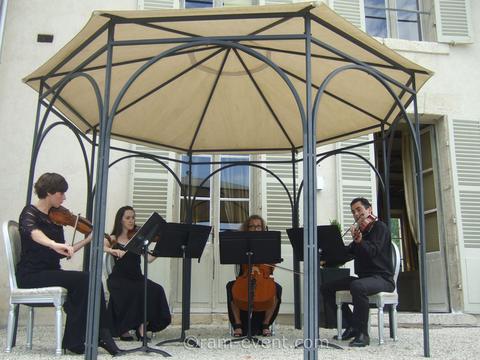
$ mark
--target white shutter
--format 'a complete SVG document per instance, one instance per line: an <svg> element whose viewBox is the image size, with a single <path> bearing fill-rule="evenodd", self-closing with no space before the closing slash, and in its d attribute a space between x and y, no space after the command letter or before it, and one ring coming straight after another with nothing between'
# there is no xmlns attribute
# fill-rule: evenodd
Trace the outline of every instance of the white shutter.
<svg viewBox="0 0 480 360"><path fill-rule="evenodd" d="M359 28L363 30L365 29L365 21L364 0L330 0L330 6L334 11Z"/></svg>
<svg viewBox="0 0 480 360"><path fill-rule="evenodd" d="M480 223L478 220L480 216L480 121L453 120L454 130L455 152L458 180L461 218L463 233L464 248L476 248L480 249Z"/></svg>
<svg viewBox="0 0 480 360"><path fill-rule="evenodd" d="M370 201L375 213L376 211L376 187L375 174L368 164L358 157L351 155L337 155L337 168L339 183L339 205L340 203L338 218L342 228L346 228L353 223L353 218L351 213L350 202L357 197L364 197ZM374 164L374 145L368 144L349 150L360 155L361 155ZM340 148L355 145L369 140L373 137L370 135L365 135L360 137L342 142L337 146ZM350 241L352 236L348 233L343 240Z"/></svg>
<svg viewBox="0 0 480 360"><path fill-rule="evenodd" d="M138 9L148 10L165 9L179 8L179 0L138 0Z"/></svg>
<svg viewBox="0 0 480 360"><path fill-rule="evenodd" d="M288 238L285 230L292 227L292 211L290 202L283 186L279 183L277 179L268 173L267 172L265 177L266 189L266 206L265 219L268 225L269 230L280 231L282 232L282 242L288 242ZM291 193L293 181L292 176L292 167L291 163L274 164L267 164L267 168L279 176L286 185ZM291 153L286 154L278 154L266 156L267 161L291 161ZM298 173L298 164L297 166L297 175ZM297 180L297 187L299 185Z"/></svg>
<svg viewBox="0 0 480 360"><path fill-rule="evenodd" d="M142 225L154 210L167 220L171 220L171 205L173 200L172 196L168 195L172 193L172 188L173 184L171 180L171 176L167 170L161 165L147 158L134 158L132 189L132 205L136 211L137 223ZM136 150L159 156L169 156L168 152L141 146L136 146Z"/></svg>
<svg viewBox="0 0 480 360"><path fill-rule="evenodd" d="M472 14L470 4L470 0L435 0L435 13L437 28L437 36L438 42L455 43L469 43L473 42Z"/></svg>
<svg viewBox="0 0 480 360"><path fill-rule="evenodd" d="M480 215L480 121L458 120L453 120L454 145L459 204L459 231L461 239L459 243L462 244L460 250L462 265L462 276L464 307L464 311L472 313L480 313L480 293L478 283L478 275L480 272L480 224L478 220Z"/></svg>

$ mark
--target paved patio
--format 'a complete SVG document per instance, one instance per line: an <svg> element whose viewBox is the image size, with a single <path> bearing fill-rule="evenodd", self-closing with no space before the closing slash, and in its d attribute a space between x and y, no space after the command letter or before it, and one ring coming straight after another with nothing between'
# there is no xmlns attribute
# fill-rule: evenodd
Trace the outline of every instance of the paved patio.
<svg viewBox="0 0 480 360"><path fill-rule="evenodd" d="M186 335L195 338L200 345L201 349L192 349L177 342L160 348L171 354L173 358L182 359L238 359L245 360L268 359L303 359L303 350L293 348L302 338L302 331L293 329L292 326L278 325L275 336L271 338L262 338L265 342L264 346L243 342L232 344L225 344L226 339L230 339L227 325L222 323L215 325L193 325ZM421 359L423 355L423 333L420 327L402 327L398 329L399 340L395 342L388 338L384 345L378 345L378 340L376 328L372 328L371 346L364 348L348 348L348 342L334 342L343 346L345 350L339 350L323 347L319 349L318 359ZM480 357L480 326L445 326L433 325L430 332L431 354L432 359L474 359ZM20 326L16 345L11 354L0 353L0 359L54 359L54 326L39 326L34 329L33 350L27 350L25 346L25 328ZM175 325L160 333L154 338L152 344L165 339L174 338L179 335L180 327ZM147 358L162 357L161 355L136 352L120 357L124 360ZM332 330L321 329L320 337L323 343L329 343L336 331ZM118 341L119 346L126 349L140 346L139 342L131 343ZM62 355L61 360L80 359L84 356L74 355ZM99 359L107 359L111 358L103 349L99 349ZM0 332L0 338L6 339L4 328ZM388 335L388 329L384 332Z"/></svg>

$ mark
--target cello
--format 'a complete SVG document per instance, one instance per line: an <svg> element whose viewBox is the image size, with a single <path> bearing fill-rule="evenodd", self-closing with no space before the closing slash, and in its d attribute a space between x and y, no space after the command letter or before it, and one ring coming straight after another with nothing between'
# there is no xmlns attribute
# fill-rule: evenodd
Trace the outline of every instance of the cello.
<svg viewBox="0 0 480 360"><path fill-rule="evenodd" d="M260 264L254 265L259 271L253 271L250 277L248 273L248 265L244 264L242 267L242 274L235 281L232 288L232 293L233 301L238 308L245 311L248 311L248 283L250 279L252 285L251 289L253 293L252 301L253 311L265 311L273 307L275 303L276 288L274 280L272 276L273 268L267 264Z"/></svg>

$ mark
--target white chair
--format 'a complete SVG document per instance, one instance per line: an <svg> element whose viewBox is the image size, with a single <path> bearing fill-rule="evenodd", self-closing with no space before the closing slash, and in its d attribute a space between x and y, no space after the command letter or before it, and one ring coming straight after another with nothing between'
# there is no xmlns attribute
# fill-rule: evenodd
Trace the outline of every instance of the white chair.
<svg viewBox="0 0 480 360"><path fill-rule="evenodd" d="M56 314L56 355L62 355L61 343L62 339L62 314L63 316L62 307L67 297L67 290L61 287L49 287L25 289L18 288L15 273L16 266L20 258L21 244L18 223L11 221L6 221L3 225L3 234L9 275L10 293L9 311L7 333L7 342L5 352L10 353L12 348L15 344L13 342L16 331L16 325L18 321L18 311L19 305L26 305L29 309L29 316L27 326L27 348L31 350L32 344L34 317L34 306L54 306Z"/></svg>
<svg viewBox="0 0 480 360"><path fill-rule="evenodd" d="M369 296L369 303L375 305L378 310L378 323L379 345L384 343L384 305L390 305L389 309L390 321L390 337L397 341L397 317L398 295L396 287L400 266L400 253L396 244L392 243L392 258L394 269L394 276L395 288L393 292L380 292ZM342 303L352 304L352 297L350 291L346 290L336 291L337 321L337 328L338 338L341 338L342 330ZM368 327L370 333L370 317L369 315Z"/></svg>

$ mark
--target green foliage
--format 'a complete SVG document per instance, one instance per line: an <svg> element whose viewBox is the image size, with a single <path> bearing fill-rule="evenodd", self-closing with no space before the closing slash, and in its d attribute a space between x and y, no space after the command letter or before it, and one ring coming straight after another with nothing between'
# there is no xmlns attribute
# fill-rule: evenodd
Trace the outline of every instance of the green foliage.
<svg viewBox="0 0 480 360"><path fill-rule="evenodd" d="M334 225L337 226L341 234L342 230L342 227L340 223L335 219L330 219L329 222L330 220L330 225Z"/></svg>

